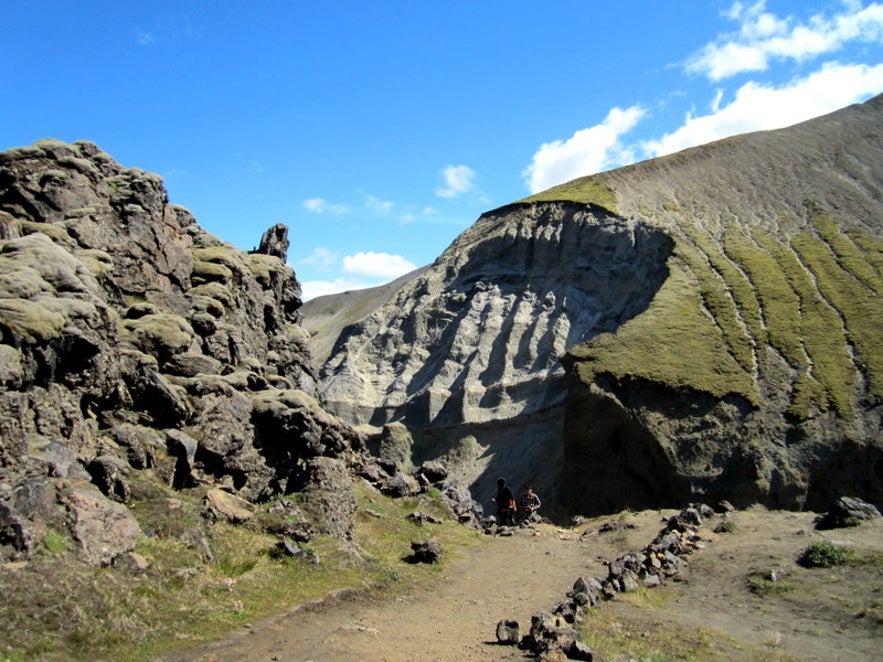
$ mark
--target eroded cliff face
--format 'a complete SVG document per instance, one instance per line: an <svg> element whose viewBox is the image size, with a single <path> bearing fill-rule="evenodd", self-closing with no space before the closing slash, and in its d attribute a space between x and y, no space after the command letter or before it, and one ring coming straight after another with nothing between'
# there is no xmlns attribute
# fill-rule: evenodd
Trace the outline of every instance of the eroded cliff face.
<svg viewBox="0 0 883 662"><path fill-rule="evenodd" d="M610 332L645 309L667 274L666 261L674 245L665 234L649 226L613 217L600 208L559 203L513 206L484 216L432 265L371 316L344 331L323 371L322 394L330 409L352 423L379 426L392 421L404 422L416 437L416 452L421 458L441 456L462 471L461 477L481 483L476 491L488 491L498 469L516 480L530 480L545 488L554 481L551 458L560 456L560 411L565 396L563 368L558 358L566 348L602 332Z"/></svg>
<svg viewBox="0 0 883 662"><path fill-rule="evenodd" d="M826 508L831 497L848 493L880 504L883 499L883 438L879 406L883 400L883 327L876 320L883 319L883 111L883 97L788 129L739 137L570 183L482 216L435 263L371 315L344 330L321 373L321 389L331 408L346 420L360 424L405 423L411 431L413 457L446 459L485 505L499 474L517 486L534 481L554 513L599 513L630 507L679 506L689 501L729 499L738 505Z"/></svg>
<svg viewBox="0 0 883 662"><path fill-rule="evenodd" d="M204 231L186 209L170 204L159 176L122 167L91 143L44 142L0 154L0 558L30 555L49 531L72 536L84 561L105 564L132 547L141 527L127 507L134 491L153 481L170 488L219 487L250 503L311 486L317 457L341 462L359 449L359 436L321 408L315 396L315 372L300 317L300 287L285 261L286 229L278 225L264 234L259 251L244 253Z"/></svg>

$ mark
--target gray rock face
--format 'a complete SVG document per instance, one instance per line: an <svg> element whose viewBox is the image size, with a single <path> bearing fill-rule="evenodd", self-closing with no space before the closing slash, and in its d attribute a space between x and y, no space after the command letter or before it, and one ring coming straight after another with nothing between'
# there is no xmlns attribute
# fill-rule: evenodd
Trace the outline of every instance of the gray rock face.
<svg viewBox="0 0 883 662"><path fill-rule="evenodd" d="M467 422L486 422L530 414L561 403L563 369L557 358L566 348L595 335L612 330L645 309L667 273L666 260L674 244L664 233L647 226L609 218L603 211L577 204L506 209L484 216L420 276L406 285L381 310L343 332L333 356L323 367L323 393L330 406L357 423L383 424L396 419L414 427L455 425Z"/></svg>
<svg viewBox="0 0 883 662"><path fill-rule="evenodd" d="M312 483L310 460L322 456L340 458L352 453L359 436L321 408L315 397L316 374L300 318L300 287L286 262L287 228L278 224L265 233L258 251L246 254L202 230L187 210L170 204L159 176L120 166L91 143L66 144L50 140L0 154L0 559L26 556L35 550L50 528L71 535L84 562L106 565L132 549L139 526L126 507L134 472L146 471L175 489L213 482L236 491L236 498L252 501L284 492L294 480L301 488Z"/></svg>
<svg viewBox="0 0 883 662"><path fill-rule="evenodd" d="M330 409L351 423L381 425L393 420L407 424L413 433L415 462L442 457L454 480L475 485L480 499L490 496L498 473L505 471L513 484L532 481L541 493L555 483L559 471L561 410L565 399L564 370L557 357L573 344L600 333L608 332L644 310L667 273L666 260L673 246L666 234L644 225L610 218L602 210L579 205L549 205L506 209L484 216L430 267L400 289L389 302L365 320L346 329L322 372L322 394Z"/></svg>

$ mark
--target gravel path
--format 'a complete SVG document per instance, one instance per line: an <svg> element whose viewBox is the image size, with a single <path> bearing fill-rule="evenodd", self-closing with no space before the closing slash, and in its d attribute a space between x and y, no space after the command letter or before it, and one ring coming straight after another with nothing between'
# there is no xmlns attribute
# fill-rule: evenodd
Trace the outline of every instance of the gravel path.
<svg viewBox="0 0 883 662"><path fill-rule="evenodd" d="M395 598L345 595L295 609L289 614L238 632L222 643L176 658L174 662L354 662L484 662L528 659L521 650L496 645L495 630L498 621L514 617L526 630L532 613L553 607L579 577L606 573L602 562L645 547L662 527L664 518L676 511L648 511L629 515L626 527L599 534L601 524L620 521L615 517L595 518L572 530L542 524L536 530L518 529L512 537L486 537L479 545L450 560L440 576ZM814 541L825 538L883 553L883 521L848 530L820 533L812 529L813 514L755 511L735 513L736 533L715 535L705 526L701 532L711 542L689 558L690 568L680 582L666 584L669 597L662 608L636 607L625 600L614 600L598 607L649 630L663 623L720 633L723 659L754 660L759 650L768 659L875 661L883 643L882 610L883 568L876 566L853 569L802 569L794 563L800 551ZM748 589L747 575L779 569L798 588L779 598L759 597Z"/></svg>

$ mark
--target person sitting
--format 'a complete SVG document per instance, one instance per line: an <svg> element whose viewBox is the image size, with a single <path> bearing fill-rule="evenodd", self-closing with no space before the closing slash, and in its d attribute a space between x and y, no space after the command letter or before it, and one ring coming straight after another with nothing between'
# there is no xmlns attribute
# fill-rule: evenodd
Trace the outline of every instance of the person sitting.
<svg viewBox="0 0 883 662"><path fill-rule="evenodd" d="M521 522L526 523L534 520L534 514L538 511L541 506L541 501L539 497L533 490L532 485L527 485L524 489L520 502L521 512Z"/></svg>

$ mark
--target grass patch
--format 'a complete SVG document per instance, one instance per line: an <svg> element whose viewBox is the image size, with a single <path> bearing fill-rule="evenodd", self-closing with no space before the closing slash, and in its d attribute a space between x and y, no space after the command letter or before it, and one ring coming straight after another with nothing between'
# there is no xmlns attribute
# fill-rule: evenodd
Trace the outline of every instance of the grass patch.
<svg viewBox="0 0 883 662"><path fill-rule="evenodd" d="M761 648L746 650L740 644L717 632L695 627L684 627L668 622L654 614L655 607L640 607L628 614L614 612L608 605L591 610L579 628L584 641L599 659L610 660L630 659L645 662L672 662L676 660L700 662L724 662L732 660L745 660L775 662L784 662L794 660L777 651ZM649 593L661 593L657 588Z"/></svg>
<svg viewBox="0 0 883 662"><path fill-rule="evenodd" d="M48 535L43 545L48 551L17 571L0 573L0 592L4 597L0 612L0 659L20 660L69 661L104 659L138 662L221 638L230 629L289 609L292 605L316 600L338 589L397 590L437 575L443 566L403 563L412 542L430 537L440 539L447 557L456 557L458 548L480 542L481 535L455 523L445 505L426 496L399 500L388 499L366 486L357 485L356 550L327 536L316 537L302 547L311 554L306 558L279 557L273 553L278 539L255 524L208 526L200 516L205 489L174 492L153 482L133 480L133 509L147 534L140 538L135 551L149 563L144 573L120 567L95 568L83 567L66 548L66 542L60 534ZM418 525L404 517L416 509L447 518L443 523Z"/></svg>
<svg viewBox="0 0 883 662"><path fill-rule="evenodd" d="M569 201L595 205L605 209L613 214L617 214L616 195L609 184L608 178L603 173L585 177L579 178L541 192L519 201L523 203L546 202Z"/></svg>
<svg viewBox="0 0 883 662"><path fill-rule="evenodd" d="M749 590L760 597L774 597L790 593L794 591L796 587L794 583L780 579L774 580L771 576L769 571L765 572L757 572L750 573L747 579Z"/></svg>

